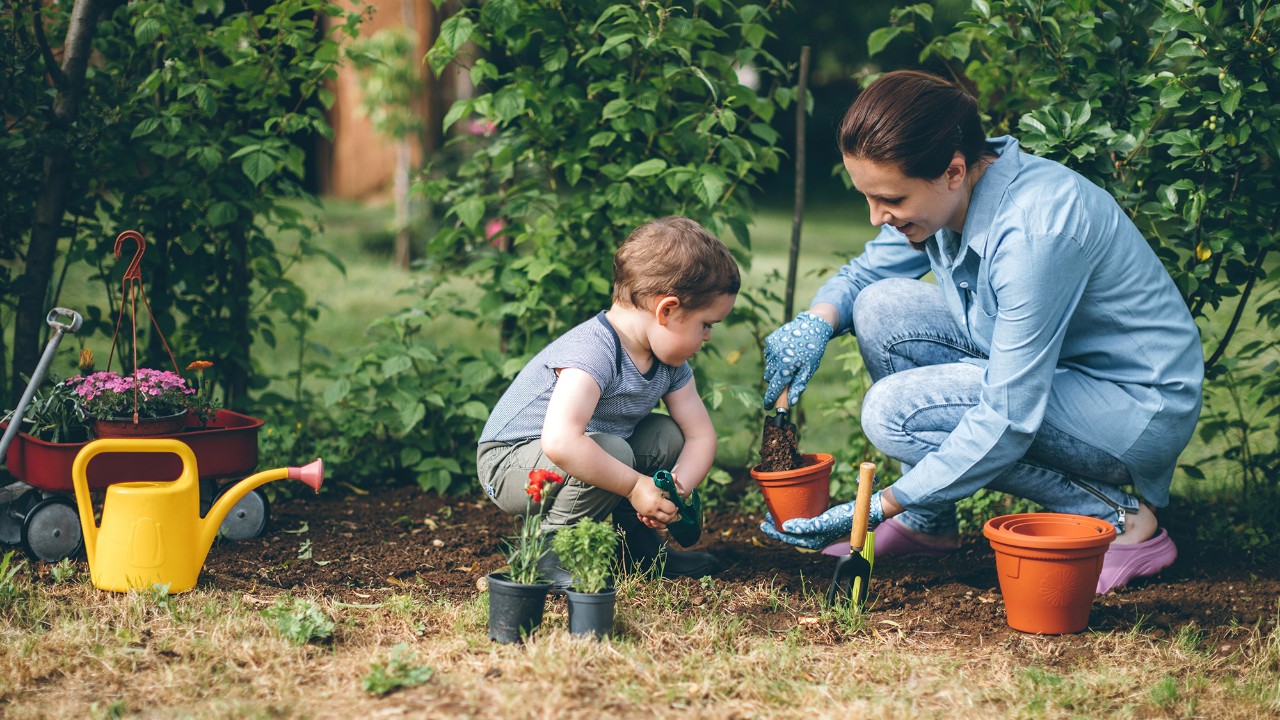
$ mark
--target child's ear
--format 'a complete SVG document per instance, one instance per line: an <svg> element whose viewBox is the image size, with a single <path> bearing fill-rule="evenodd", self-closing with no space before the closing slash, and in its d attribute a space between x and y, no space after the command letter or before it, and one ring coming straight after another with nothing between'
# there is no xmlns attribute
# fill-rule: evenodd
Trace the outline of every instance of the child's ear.
<svg viewBox="0 0 1280 720"><path fill-rule="evenodd" d="M656 318L660 325L665 326L680 305L680 300L675 296L669 295L661 298L655 305L654 311Z"/></svg>

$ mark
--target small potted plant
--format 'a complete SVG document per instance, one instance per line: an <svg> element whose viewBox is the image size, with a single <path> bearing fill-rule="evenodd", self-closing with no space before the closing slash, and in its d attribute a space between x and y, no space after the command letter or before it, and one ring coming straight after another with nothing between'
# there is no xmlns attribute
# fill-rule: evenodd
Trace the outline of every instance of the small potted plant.
<svg viewBox="0 0 1280 720"><path fill-rule="evenodd" d="M191 396L197 394L177 372L142 368L130 375L121 375L113 371L103 371L69 379L67 383L72 386L84 411L93 418L92 426L97 437L120 437L153 436L173 433L185 427Z"/></svg>
<svg viewBox="0 0 1280 720"><path fill-rule="evenodd" d="M547 551L548 539L542 526L544 505L552 490L551 485L563 483L563 476L547 469L535 469L530 472L526 490L528 497L525 514L516 520L516 534L507 541L508 573L491 573L487 576L489 596L489 639L504 643L518 642L541 624L546 598L552 583L542 581L537 565L539 560Z"/></svg>
<svg viewBox="0 0 1280 720"><path fill-rule="evenodd" d="M573 589L566 592L570 632L575 635L593 635L598 638L609 637L612 633L617 589L610 586L612 566L615 561L618 538L612 524L586 518L555 533L552 545L561 565L572 577Z"/></svg>

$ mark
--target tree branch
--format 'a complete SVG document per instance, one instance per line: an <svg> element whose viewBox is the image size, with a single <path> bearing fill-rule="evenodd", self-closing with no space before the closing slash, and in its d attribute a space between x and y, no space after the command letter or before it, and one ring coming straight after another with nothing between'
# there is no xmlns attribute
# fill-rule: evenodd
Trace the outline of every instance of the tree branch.
<svg viewBox="0 0 1280 720"><path fill-rule="evenodd" d="M55 87L61 91L66 90L67 78L58 64L45 35L41 9L41 0L31 0L33 13L32 18L32 26L34 35L46 67L46 71L52 80Z"/></svg>

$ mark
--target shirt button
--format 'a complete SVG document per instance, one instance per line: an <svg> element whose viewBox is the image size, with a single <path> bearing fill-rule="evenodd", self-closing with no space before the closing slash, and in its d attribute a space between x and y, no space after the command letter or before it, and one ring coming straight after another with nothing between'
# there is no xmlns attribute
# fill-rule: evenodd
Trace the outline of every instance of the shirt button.
<svg viewBox="0 0 1280 720"><path fill-rule="evenodd" d="M969 288L969 284L967 281L963 281L959 283L959 287L962 289L967 289Z"/></svg>

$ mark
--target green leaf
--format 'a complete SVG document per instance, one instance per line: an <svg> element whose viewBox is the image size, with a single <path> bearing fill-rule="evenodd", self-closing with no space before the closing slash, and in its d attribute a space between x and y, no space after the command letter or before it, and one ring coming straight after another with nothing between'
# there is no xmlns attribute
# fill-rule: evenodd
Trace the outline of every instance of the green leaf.
<svg viewBox="0 0 1280 720"><path fill-rule="evenodd" d="M894 26L889 26L872 31L868 36L867 42L868 52L869 56L874 56L884 50L888 43L898 36L901 32L901 28Z"/></svg>
<svg viewBox="0 0 1280 720"><path fill-rule="evenodd" d="M134 30L134 36L137 42L142 45L149 45L159 37L163 29L163 27L159 20L152 18L143 18L137 25Z"/></svg>
<svg viewBox="0 0 1280 720"><path fill-rule="evenodd" d="M469 100L459 100L452 105L445 117L443 121L443 131L447 131L455 123L470 112L472 107L472 102Z"/></svg>
<svg viewBox="0 0 1280 720"><path fill-rule="evenodd" d="M475 230L483 217L485 210L485 205L482 199L476 197L472 197L465 200L454 207L454 213L465 226L471 230Z"/></svg>
<svg viewBox="0 0 1280 720"><path fill-rule="evenodd" d="M266 152L258 151L246 155L242 163L242 170L255 186L259 185L276 171L278 165Z"/></svg>
<svg viewBox="0 0 1280 720"><path fill-rule="evenodd" d="M412 368L413 364L411 359L405 355L394 355L384 360L381 365L381 371L384 376L389 378L404 372Z"/></svg>
<svg viewBox="0 0 1280 720"><path fill-rule="evenodd" d="M238 210L235 204L225 201L215 202L206 213L206 218L212 226L217 227L233 222L238 217Z"/></svg>
<svg viewBox="0 0 1280 720"><path fill-rule="evenodd" d="M156 130L160 123L160 118L156 117L148 117L139 122L135 127L131 134L131 139L135 139L146 136Z"/></svg>
<svg viewBox="0 0 1280 720"><path fill-rule="evenodd" d="M456 15L447 19L441 24L440 35L440 40L444 42L446 46L456 53L471 37L475 28L474 22L468 17L464 15Z"/></svg>
<svg viewBox="0 0 1280 720"><path fill-rule="evenodd" d="M655 158L644 161L634 166L626 173L626 177L649 177L660 173L667 168L667 164L665 160Z"/></svg>
<svg viewBox="0 0 1280 720"><path fill-rule="evenodd" d="M602 112L602 119L607 120L625 115L632 109L631 103L624 99L615 99L606 104Z"/></svg>

